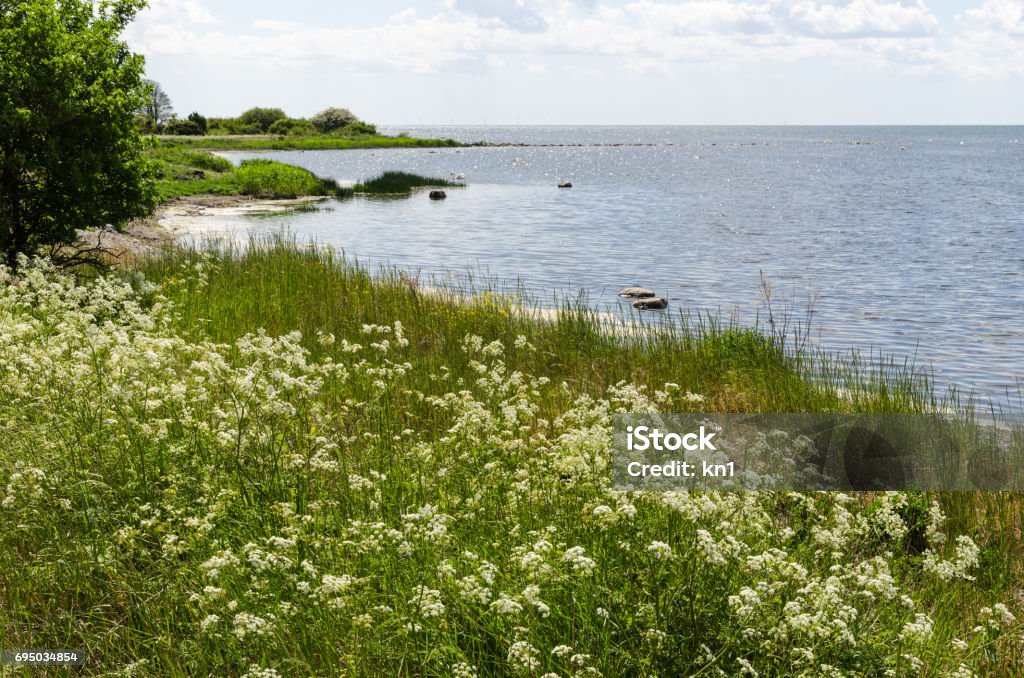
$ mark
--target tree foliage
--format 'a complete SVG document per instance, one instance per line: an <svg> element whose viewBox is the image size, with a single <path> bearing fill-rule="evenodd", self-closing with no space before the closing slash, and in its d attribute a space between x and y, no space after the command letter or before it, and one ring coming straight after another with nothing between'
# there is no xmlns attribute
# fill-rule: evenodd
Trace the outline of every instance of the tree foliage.
<svg viewBox="0 0 1024 678"><path fill-rule="evenodd" d="M0 251L11 266L17 265L18 255L49 247L56 253L62 245L75 242L77 229L108 223L119 224L146 213L152 201L152 185L133 118L147 94L143 79L143 57L132 53L119 35L144 4L144 0L110 0L95 5L89 0L1 0L0 5Z"/></svg>
<svg viewBox="0 0 1024 678"><path fill-rule="evenodd" d="M238 119L242 125L253 126L258 127L258 133L266 133L274 122L287 117L284 111L279 108L270 108L254 107L241 114Z"/></svg>
<svg viewBox="0 0 1024 678"><path fill-rule="evenodd" d="M316 132L308 120L292 118L285 118L275 121L268 130L270 134L299 136L300 135L314 135Z"/></svg>
<svg viewBox="0 0 1024 678"><path fill-rule="evenodd" d="M189 119L184 120L176 119L167 123L164 127L163 134L171 135L194 136L201 136L204 132L197 123Z"/></svg>
<svg viewBox="0 0 1024 678"><path fill-rule="evenodd" d="M322 133L326 133L359 122L359 118L346 108L336 108L332 107L323 110L312 117L310 121L314 127Z"/></svg>
<svg viewBox="0 0 1024 678"><path fill-rule="evenodd" d="M150 119L154 127L158 129L174 117L173 105L169 96L158 82L150 80L145 80L148 89L144 103L137 111Z"/></svg>
<svg viewBox="0 0 1024 678"><path fill-rule="evenodd" d="M206 117L197 112L193 112L188 116L187 120L195 124L200 131L201 134L206 134L208 127L208 122Z"/></svg>

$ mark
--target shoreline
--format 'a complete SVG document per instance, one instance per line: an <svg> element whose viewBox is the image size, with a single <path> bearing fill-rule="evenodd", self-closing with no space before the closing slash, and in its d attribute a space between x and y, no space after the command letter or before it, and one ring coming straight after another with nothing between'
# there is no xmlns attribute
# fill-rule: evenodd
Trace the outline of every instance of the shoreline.
<svg viewBox="0 0 1024 678"><path fill-rule="evenodd" d="M127 256L131 258L156 254L177 241L180 236L193 234L200 235L214 229L216 222L209 221L218 217L265 213L274 213L290 211L312 203L326 201L330 196L304 196L288 199L267 199L241 195L199 194L174 198L158 204L150 215L130 222L120 230L104 227L79 231L80 241L78 246L89 248L102 245L117 259ZM206 227L192 228L200 223L199 219L209 220Z"/></svg>

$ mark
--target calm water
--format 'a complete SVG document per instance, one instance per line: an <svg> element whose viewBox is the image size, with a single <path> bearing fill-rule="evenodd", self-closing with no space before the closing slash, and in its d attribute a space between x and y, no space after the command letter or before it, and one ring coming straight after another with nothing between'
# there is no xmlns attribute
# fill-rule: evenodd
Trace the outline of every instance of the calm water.
<svg viewBox="0 0 1024 678"><path fill-rule="evenodd" d="M465 172L468 187L449 191L448 200L434 203L421 193L404 200L359 199L334 204L327 210L267 218L240 217L233 227L261 232L287 229L367 260L428 271L477 269L507 281L518 279L541 295L584 289L596 307L625 308L613 293L621 286L641 284L669 297L675 308L707 309L751 321L760 307L759 271L773 282L775 298L800 305L816 294L815 333L822 345L913 358L940 380L1004 401L1024 371L1024 127L842 127L721 128L643 127L407 128L386 129L421 136L552 145L428 150L325 151L230 154L230 158L273 157L340 180L358 180L391 168L442 177ZM573 189L557 189L561 179L573 181Z"/></svg>

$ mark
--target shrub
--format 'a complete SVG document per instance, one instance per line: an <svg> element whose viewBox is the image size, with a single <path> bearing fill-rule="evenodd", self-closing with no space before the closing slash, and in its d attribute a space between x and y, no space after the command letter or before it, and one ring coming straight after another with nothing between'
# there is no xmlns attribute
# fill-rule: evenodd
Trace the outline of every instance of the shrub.
<svg viewBox="0 0 1024 678"><path fill-rule="evenodd" d="M195 136L199 136L205 134L199 125L191 120L173 120L164 126L164 133L170 135Z"/></svg>
<svg viewBox="0 0 1024 678"><path fill-rule="evenodd" d="M149 116L142 114L135 114L133 121L136 128L141 134L156 134L156 125Z"/></svg>
<svg viewBox="0 0 1024 678"><path fill-rule="evenodd" d="M269 133L279 135L286 136L311 135L316 131L307 119L284 118L276 121L269 128Z"/></svg>
<svg viewBox="0 0 1024 678"><path fill-rule="evenodd" d="M255 107L246 111L239 116L237 120L247 130L241 133L266 133L274 122L287 117L283 110L279 108L269 108Z"/></svg>
<svg viewBox="0 0 1024 678"><path fill-rule="evenodd" d="M208 123L206 117L202 115L197 112L194 112L189 115L187 119L195 124L200 129L202 134L206 134L208 127Z"/></svg>
<svg viewBox="0 0 1024 678"><path fill-rule="evenodd" d="M311 124L319 131L323 133L327 133L359 122L359 118L347 109L331 107L323 110L313 116L310 120Z"/></svg>
<svg viewBox="0 0 1024 678"><path fill-rule="evenodd" d="M345 137L368 136L372 136L377 134L377 128L372 124L359 121L347 125L334 131L331 135L336 136Z"/></svg>
<svg viewBox="0 0 1024 678"><path fill-rule="evenodd" d="M212 117L207 119L207 134L212 135L223 135L236 134L235 130L237 126L237 119L233 118L216 118Z"/></svg>

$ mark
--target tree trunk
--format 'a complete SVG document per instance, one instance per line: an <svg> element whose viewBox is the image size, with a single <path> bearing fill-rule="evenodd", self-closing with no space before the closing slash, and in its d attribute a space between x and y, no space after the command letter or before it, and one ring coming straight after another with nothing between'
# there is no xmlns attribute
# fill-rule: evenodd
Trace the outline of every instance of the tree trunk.
<svg viewBox="0 0 1024 678"><path fill-rule="evenodd" d="M11 236L9 248L7 253L8 265L10 269L15 270L17 266L18 253L27 253L28 235L23 220L20 201L16 187L12 187L10 208L11 218Z"/></svg>
<svg viewBox="0 0 1024 678"><path fill-rule="evenodd" d="M0 200L7 201L8 223L2 225L6 232L0 234L0 240L3 244L3 255L6 263L12 270L17 267L17 253L27 251L28 234L25 227L21 201L18 188L16 171L8 164L0 175ZM3 157L8 157L6 148Z"/></svg>

